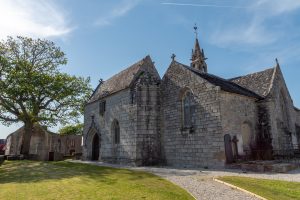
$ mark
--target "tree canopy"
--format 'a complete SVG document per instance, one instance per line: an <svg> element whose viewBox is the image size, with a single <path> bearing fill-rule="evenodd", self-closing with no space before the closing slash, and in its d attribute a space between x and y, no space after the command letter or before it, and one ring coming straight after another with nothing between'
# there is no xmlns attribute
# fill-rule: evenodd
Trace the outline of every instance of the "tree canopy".
<svg viewBox="0 0 300 200"><path fill-rule="evenodd" d="M31 130L34 123L38 123L42 125L51 126L59 124L57 123L65 124L71 121L76 121L83 111L83 107L86 101L89 97L92 91L89 83L91 79L80 77L72 76L66 73L60 72L60 67L67 64L67 59L64 52L51 41L42 39L34 39L20 36L16 38L8 37L6 41L0 41L0 122L6 125L19 122L23 122L25 126L25 137L22 144L23 150L23 154L27 154L30 148L23 146L30 142Z"/></svg>
<svg viewBox="0 0 300 200"><path fill-rule="evenodd" d="M81 123L77 123L79 124L71 125L67 125L63 127L60 129L59 130L59 134L62 135L82 135L83 133L83 124Z"/></svg>

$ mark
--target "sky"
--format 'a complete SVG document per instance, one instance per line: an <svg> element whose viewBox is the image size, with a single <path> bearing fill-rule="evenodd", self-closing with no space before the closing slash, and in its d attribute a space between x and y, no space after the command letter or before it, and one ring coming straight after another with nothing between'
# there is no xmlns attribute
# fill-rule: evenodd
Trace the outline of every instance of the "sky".
<svg viewBox="0 0 300 200"><path fill-rule="evenodd" d="M189 65L192 50L195 41L194 24L197 23L199 43L208 58L207 62L208 72L225 78L230 78L255 72L275 66L275 57L278 59L295 106L300 107L300 75L300 0L168 0L91 0L87 1L73 0L0 0L0 39L4 40L9 36L21 35L36 38L45 38L53 41L65 52L68 59L68 65L60 67L62 71L75 75L91 78L91 84L95 89L100 78L107 79L116 73L150 54L162 78L171 61L171 56L174 52L177 61ZM23 124L18 124L8 127L0 125L0 138L4 138ZM54 131L60 127L53 127Z"/></svg>

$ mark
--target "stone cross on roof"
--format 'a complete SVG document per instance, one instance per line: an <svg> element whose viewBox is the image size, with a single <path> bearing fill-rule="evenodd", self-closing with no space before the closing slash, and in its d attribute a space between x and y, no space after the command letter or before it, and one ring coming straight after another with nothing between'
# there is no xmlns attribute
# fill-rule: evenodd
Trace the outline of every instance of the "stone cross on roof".
<svg viewBox="0 0 300 200"><path fill-rule="evenodd" d="M174 60L175 62L176 55L173 53L171 57L173 62Z"/></svg>

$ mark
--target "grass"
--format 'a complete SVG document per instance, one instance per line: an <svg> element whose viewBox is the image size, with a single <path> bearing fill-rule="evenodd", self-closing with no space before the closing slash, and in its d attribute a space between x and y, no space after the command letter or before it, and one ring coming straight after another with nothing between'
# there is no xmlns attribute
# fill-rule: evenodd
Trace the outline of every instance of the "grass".
<svg viewBox="0 0 300 200"><path fill-rule="evenodd" d="M36 199L41 200L43 199L48 200L53 199L74 200L81 199L88 200L92 199L103 200L116 200L120 199L125 200L139 199L156 200L162 199L167 200L174 200L178 199L183 200L189 200L194 198L181 188L159 177L149 173L133 171L129 170L95 166L83 164L64 162L45 162L23 161L5 161L0 168L0 198L5 200L16 199L20 200L27 199L34 200Z"/></svg>
<svg viewBox="0 0 300 200"><path fill-rule="evenodd" d="M241 177L227 176L229 177L225 177L217 178L220 180L231 184L244 189L251 192L263 197L269 200L300 200L300 184L299 182L295 182L281 181L276 180L258 179L245 177Z"/></svg>

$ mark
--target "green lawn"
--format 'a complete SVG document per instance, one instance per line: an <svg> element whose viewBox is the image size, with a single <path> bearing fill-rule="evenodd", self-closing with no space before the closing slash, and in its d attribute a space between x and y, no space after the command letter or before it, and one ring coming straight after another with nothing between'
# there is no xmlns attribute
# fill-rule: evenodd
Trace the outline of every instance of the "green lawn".
<svg viewBox="0 0 300 200"><path fill-rule="evenodd" d="M126 200L139 199L156 200L161 199L166 200L168 199L173 200L177 199L184 200L194 199L186 191L175 185L157 176L147 173L128 170L94 166L85 164L78 164L66 162L45 162L23 161L6 161L0 168L0 199L11 200L9 199L19 200L26 199L35 200L49 199L74 200L78 199L83 200L93 199L102 200L113 200L122 199Z"/></svg>
<svg viewBox="0 0 300 200"><path fill-rule="evenodd" d="M300 200L300 184L299 182L295 182L279 181L275 180L259 179L243 177L236 177L232 176L234 177L225 177L217 178L220 180L231 184L239 187L256 194L261 196L269 200Z"/></svg>

